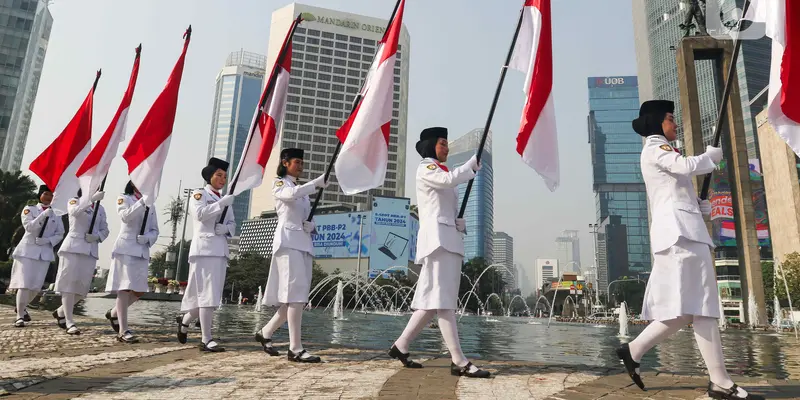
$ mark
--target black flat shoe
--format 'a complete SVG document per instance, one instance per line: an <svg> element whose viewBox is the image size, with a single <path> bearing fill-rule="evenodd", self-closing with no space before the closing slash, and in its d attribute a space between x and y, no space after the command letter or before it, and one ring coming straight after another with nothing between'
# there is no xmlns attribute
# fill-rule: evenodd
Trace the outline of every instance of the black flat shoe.
<svg viewBox="0 0 800 400"><path fill-rule="evenodd" d="M213 339L206 343L202 343L199 345L200 351L209 352L224 352L225 348L221 346Z"/></svg>
<svg viewBox="0 0 800 400"><path fill-rule="evenodd" d="M287 350L287 356L288 360L293 362L310 363L317 363L321 362L320 357L314 356L311 355L304 350L295 355L291 350Z"/></svg>
<svg viewBox="0 0 800 400"><path fill-rule="evenodd" d="M130 330L126 331L125 331L123 335L119 336L117 336L117 340L122 343L132 344L137 343L139 342L138 338L137 338L132 334Z"/></svg>
<svg viewBox="0 0 800 400"><path fill-rule="evenodd" d="M67 329L66 322L65 318L58 315L58 314L57 310L55 310L52 315L56 320L57 321L57 325L62 329L66 330Z"/></svg>
<svg viewBox="0 0 800 400"><path fill-rule="evenodd" d="M111 325L113 330L117 333L119 333L120 326L119 326L117 317L113 317L111 313L111 309L110 309L105 313L105 318L109 321Z"/></svg>
<svg viewBox="0 0 800 400"><path fill-rule="evenodd" d="M179 343L184 344L188 343L187 342L189 325L185 325L182 321L182 317L179 316L175 318L178 325L177 332L177 336ZM187 328L187 332L182 332L182 327L183 327Z"/></svg>
<svg viewBox="0 0 800 400"><path fill-rule="evenodd" d="M402 353L394 344L390 350L389 350L388 354L391 358L400 360L403 364L405 368L415 368L413 369L423 368L423 365L419 363L409 359L410 357L410 353Z"/></svg>
<svg viewBox="0 0 800 400"><path fill-rule="evenodd" d="M261 344L264 352L271 356L280 356L279 352L273 347L271 339L264 338L260 330L255 333L255 340Z"/></svg>
<svg viewBox="0 0 800 400"><path fill-rule="evenodd" d="M491 374L487 371L478 368L475 372L469 372L473 365L470 361L464 367L460 367L455 364L451 362L451 375L456 376L463 376L473 378L489 378Z"/></svg>
<svg viewBox="0 0 800 400"><path fill-rule="evenodd" d="M32 319L26 309L23 318L24 322L31 322ZM15 315L17 312L17 308L15 308L14 311Z"/></svg>
<svg viewBox="0 0 800 400"><path fill-rule="evenodd" d="M81 332L77 327L75 324L71 325L67 328L66 333L70 335L80 335L81 333Z"/></svg>
<svg viewBox="0 0 800 400"><path fill-rule="evenodd" d="M646 391L645 386L643 382L639 373L640 363L633 361L630 351L629 346L627 343L616 349L616 353L624 365L628 374L632 380L642 391Z"/></svg>
<svg viewBox="0 0 800 400"><path fill-rule="evenodd" d="M748 393L746 397L741 397L738 393L739 388L735 383L731 388L727 389L721 387L717 385L712 382L709 382L708 387L707 396L713 399L724 400L765 400L765 397Z"/></svg>
<svg viewBox="0 0 800 400"><path fill-rule="evenodd" d="M25 323L24 318L19 318L15 321L14 326L18 328L22 328L25 327Z"/></svg>

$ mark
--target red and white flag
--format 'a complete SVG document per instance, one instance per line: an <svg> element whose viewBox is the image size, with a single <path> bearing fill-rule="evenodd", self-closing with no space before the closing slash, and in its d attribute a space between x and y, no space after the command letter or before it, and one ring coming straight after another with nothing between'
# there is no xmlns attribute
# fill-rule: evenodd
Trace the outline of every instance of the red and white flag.
<svg viewBox="0 0 800 400"><path fill-rule="evenodd" d="M800 3L796 0L753 0L748 18L756 22L762 22L766 24L766 33L772 40L772 61L769 88L768 119L781 138L785 140L795 153L800 157Z"/></svg>
<svg viewBox="0 0 800 400"><path fill-rule="evenodd" d="M343 193L350 195L381 186L385 179L388 157L388 148L392 110L394 82L394 70L403 15L405 0L401 0L394 18L383 37L360 94L361 100L347 120L337 132L337 136L342 144L341 151L335 163L336 176Z"/></svg>
<svg viewBox="0 0 800 400"><path fill-rule="evenodd" d="M30 165L30 170L40 178L48 188L54 191L54 196L51 206L58 216L67 213L67 201L76 195L80 187L76 172L90 151L91 143L93 108L93 97L100 74L99 70L92 88L76 113L63 131Z"/></svg>
<svg viewBox="0 0 800 400"><path fill-rule="evenodd" d="M141 45L136 50L136 55L128 86L120 105L109 126L99 141L92 149L78 169L76 174L78 178L82 192L89 195L81 197L80 202L82 206L87 205L91 200L91 194L96 192L100 187L118 150L120 143L124 140L126 128L128 112L132 99L138 75Z"/></svg>
<svg viewBox="0 0 800 400"><path fill-rule="evenodd" d="M230 194L239 193L260 186L262 182L265 168L276 141L277 133L284 116L291 70L292 55L291 41L294 30L301 19L297 18L291 26L284 41L277 60L269 77L270 81L274 80L274 84L268 82L263 92L253 119L242 157L231 181Z"/></svg>
<svg viewBox="0 0 800 400"><path fill-rule="evenodd" d="M131 139L123 155L128 165L128 171L132 182L144 197L147 204L152 205L158 196L160 182L171 139L171 135L174 123L181 79L184 67L185 58L191 35L191 25L184 35L184 44L182 52L171 74L165 87L156 99Z"/></svg>
<svg viewBox="0 0 800 400"><path fill-rule="evenodd" d="M551 18L551 0L526 0L522 11L521 24L509 67L527 73L524 88L526 100L522 115L520 128L517 139L517 151L522 157L523 161L534 169L544 180L546 185L551 192L556 190L560 179L555 108L552 90L553 84L553 52Z"/></svg>

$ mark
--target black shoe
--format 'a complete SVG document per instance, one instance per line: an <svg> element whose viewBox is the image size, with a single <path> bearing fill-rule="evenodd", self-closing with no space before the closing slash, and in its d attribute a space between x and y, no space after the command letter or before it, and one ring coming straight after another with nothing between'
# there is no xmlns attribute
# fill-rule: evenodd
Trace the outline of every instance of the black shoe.
<svg viewBox="0 0 800 400"><path fill-rule="evenodd" d="M185 344L187 343L188 331L189 326L184 324L183 324L181 315L175 318L178 325L177 332L177 336L178 340L181 344ZM183 327L187 328L187 332L182 332L182 327Z"/></svg>
<svg viewBox="0 0 800 400"><path fill-rule="evenodd" d="M201 351L210 352L224 352L225 348L221 346L213 339L206 343L200 343L199 347Z"/></svg>
<svg viewBox="0 0 800 400"><path fill-rule="evenodd" d="M18 328L22 328L25 327L25 323L24 318L19 318L15 321L14 326Z"/></svg>
<svg viewBox="0 0 800 400"><path fill-rule="evenodd" d="M735 383L731 388L727 389L723 388L717 385L712 382L709 382L708 387L707 396L713 399L724 400L765 400L765 397L748 393L747 397L742 397L738 395L738 387Z"/></svg>
<svg viewBox="0 0 800 400"><path fill-rule="evenodd" d="M32 319L26 309L23 318L24 322L31 322ZM15 308L14 311L15 315L17 312L17 308Z"/></svg>
<svg viewBox="0 0 800 400"><path fill-rule="evenodd" d="M117 317L113 317L111 313L111 309L110 309L106 312L105 317L108 321L109 320L113 330L117 333L119 333L120 326L119 326Z"/></svg>
<svg viewBox="0 0 800 400"><path fill-rule="evenodd" d="M58 314L57 310L55 310L52 315L57 321L57 325L62 329L66 330L67 329L66 322L65 318L58 315Z"/></svg>
<svg viewBox="0 0 800 400"><path fill-rule="evenodd" d="M271 356L280 356L279 352L272 346L272 340L270 339L264 338L260 330L255 333L255 340L261 344L263 348L264 352Z"/></svg>
<svg viewBox="0 0 800 400"><path fill-rule="evenodd" d="M304 350L295 355L291 350L287 350L287 359L292 362L311 363L317 363L321 362L320 357L314 356L311 355Z"/></svg>
<svg viewBox="0 0 800 400"><path fill-rule="evenodd" d="M409 359L410 357L410 353L402 353L394 344L390 350L389 349L388 355L392 358L400 360L406 368L423 368L422 364Z"/></svg>
<svg viewBox="0 0 800 400"><path fill-rule="evenodd" d="M139 342L138 338L137 338L132 334L130 330L126 330L123 335L119 336L117 336L117 340L122 343L132 344L137 343Z"/></svg>
<svg viewBox="0 0 800 400"><path fill-rule="evenodd" d="M469 372L473 365L470 361L464 367L460 367L455 364L451 362L451 375L456 376L464 376L472 378L489 378L491 374L489 371L478 369L474 372Z"/></svg>
<svg viewBox="0 0 800 400"><path fill-rule="evenodd" d="M633 361L630 351L629 346L627 343L616 349L616 353L624 365L628 374L634 382L641 390L646 391L644 384L639 373L640 363Z"/></svg>
<svg viewBox="0 0 800 400"><path fill-rule="evenodd" d="M67 328L66 333L70 335L80 335L81 333L81 332L77 327L75 324L71 325Z"/></svg>
<svg viewBox="0 0 800 400"><path fill-rule="evenodd" d="M201 328L201 324L199 319L197 320L196 320L195 324L195 328L201 329L199 328Z"/></svg>

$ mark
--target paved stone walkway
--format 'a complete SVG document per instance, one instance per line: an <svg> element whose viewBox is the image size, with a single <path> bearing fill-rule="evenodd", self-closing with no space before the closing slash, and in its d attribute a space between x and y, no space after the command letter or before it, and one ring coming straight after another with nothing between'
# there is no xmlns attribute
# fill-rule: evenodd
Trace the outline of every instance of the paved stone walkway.
<svg viewBox="0 0 800 400"><path fill-rule="evenodd" d="M77 318L84 333L78 337L69 336L56 328L49 313L32 311L33 322L27 329L13 328L13 308L0 306L0 395L10 399L243 399L597 399L705 399L706 378L649 372L644 377L649 390L644 393L634 386L620 368L597 368L582 366L548 365L523 361L483 362L479 363L494 374L493 379L481 380L454 377L449 374L450 360L434 354L421 356L425 369L402 369L400 363L387 357L384 351L351 349L321 344L308 344L325 362L315 365L291 363L283 357L269 357L247 338L226 339L227 352L214 354L201 353L194 346L177 344L172 335L172 327L136 327L143 343L132 345L117 344L106 321ZM800 382L740 378L736 382L771 399L800 399ZM283 353L288 344L276 343Z"/></svg>

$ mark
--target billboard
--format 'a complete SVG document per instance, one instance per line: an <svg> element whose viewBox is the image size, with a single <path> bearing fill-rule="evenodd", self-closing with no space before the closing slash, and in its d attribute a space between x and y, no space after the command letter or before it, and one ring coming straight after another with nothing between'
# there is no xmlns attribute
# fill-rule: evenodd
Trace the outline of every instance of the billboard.
<svg viewBox="0 0 800 400"><path fill-rule="evenodd" d="M316 223L317 233L312 235L312 239L315 258L350 258L357 257L359 253L359 244L361 244L361 257L370 257L370 212L355 212L353 213L331 214L315 216L313 221ZM362 230L363 238L359 238L359 219L363 219L364 225Z"/></svg>
<svg viewBox="0 0 800 400"><path fill-rule="evenodd" d="M711 219L712 223L712 239L716 246L736 247L735 225L730 184L728 178L726 161L723 160L718 171L714 171L709 197L712 207ZM752 198L759 246L770 246L770 242L766 204L766 200L762 174L760 170L760 164L758 160L749 160L751 186L753 194Z"/></svg>
<svg viewBox="0 0 800 400"><path fill-rule="evenodd" d="M408 263L411 244L411 232L409 211L410 207L410 199L404 198L374 197L372 207L372 222L370 242L370 276L376 275L375 270L381 271L391 267L399 266L403 268L395 270L405 273Z"/></svg>

